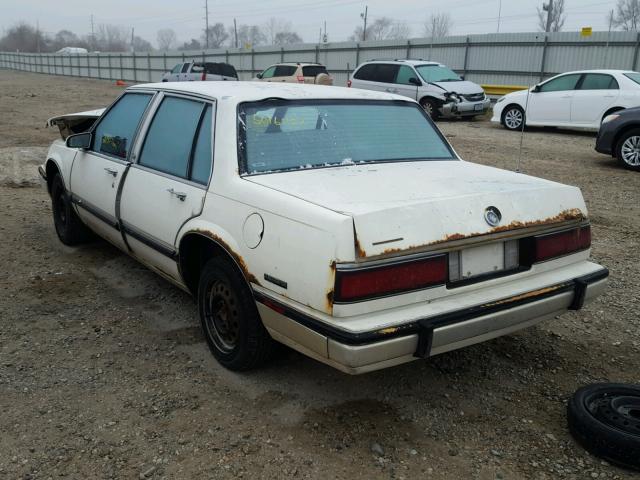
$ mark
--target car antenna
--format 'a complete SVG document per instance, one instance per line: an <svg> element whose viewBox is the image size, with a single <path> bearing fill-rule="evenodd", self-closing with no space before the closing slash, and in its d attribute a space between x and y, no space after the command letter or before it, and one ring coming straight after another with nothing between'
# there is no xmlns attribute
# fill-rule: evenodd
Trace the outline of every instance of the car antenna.
<svg viewBox="0 0 640 480"><path fill-rule="evenodd" d="M521 133L519 147L518 156L516 162L516 172L519 173L521 172L520 167L522 155L524 137L525 133L525 127L527 111L528 111L529 97L531 90L532 86L533 74L533 68L530 73L525 103L521 128ZM539 37L538 35L535 35L535 40L537 41Z"/></svg>

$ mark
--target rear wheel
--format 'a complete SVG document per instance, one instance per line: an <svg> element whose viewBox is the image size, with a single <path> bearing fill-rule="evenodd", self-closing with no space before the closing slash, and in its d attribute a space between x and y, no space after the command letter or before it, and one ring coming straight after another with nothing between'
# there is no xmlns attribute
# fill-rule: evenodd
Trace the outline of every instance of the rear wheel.
<svg viewBox="0 0 640 480"><path fill-rule="evenodd" d="M438 106L434 100L427 98L425 98L420 101L420 104L428 115L429 115L431 119L435 120L439 117Z"/></svg>
<svg viewBox="0 0 640 480"><path fill-rule="evenodd" d="M511 105L506 107L502 115L502 123L506 129L511 130L521 130L523 126L525 120L525 116L524 112L522 108L516 105Z"/></svg>
<svg viewBox="0 0 640 480"><path fill-rule="evenodd" d="M60 241L66 245L71 246L87 242L92 239L93 234L89 228L84 225L75 212L71 204L70 198L66 191L61 178L59 174L55 174L51 186L52 209L55 229Z"/></svg>
<svg viewBox="0 0 640 480"><path fill-rule="evenodd" d="M616 148L616 157L621 164L626 168L636 171L640 171L640 129L633 129L624 133L618 141Z"/></svg>
<svg viewBox="0 0 640 480"><path fill-rule="evenodd" d="M273 355L276 349L276 344L263 325L256 307L254 299L249 288L233 262L223 257L214 257L207 262L201 273L198 291L198 302L201 325L210 350L219 362L228 369L238 371L248 370L266 363Z"/></svg>

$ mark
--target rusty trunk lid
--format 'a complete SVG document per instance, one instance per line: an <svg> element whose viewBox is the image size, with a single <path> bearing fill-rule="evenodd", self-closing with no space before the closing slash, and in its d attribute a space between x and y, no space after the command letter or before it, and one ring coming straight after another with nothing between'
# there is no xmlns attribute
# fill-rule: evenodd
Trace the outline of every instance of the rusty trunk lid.
<svg viewBox="0 0 640 480"><path fill-rule="evenodd" d="M251 181L289 194L304 200L353 217L357 258L395 254L427 248L450 241L528 227L557 224L586 218L586 206L578 188L526 175L462 161L426 161L359 165L298 171L246 177ZM497 209L500 215L499 223L492 225L487 219L486 211L490 207Z"/></svg>

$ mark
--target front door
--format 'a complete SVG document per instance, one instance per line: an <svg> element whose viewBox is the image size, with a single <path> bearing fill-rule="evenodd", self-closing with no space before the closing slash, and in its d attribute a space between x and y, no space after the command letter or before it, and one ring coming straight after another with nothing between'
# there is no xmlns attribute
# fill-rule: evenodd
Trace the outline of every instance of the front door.
<svg viewBox="0 0 640 480"><path fill-rule="evenodd" d="M537 91L532 91L529 95L527 111L526 113L527 123L553 126L570 124L571 116L571 102L575 88L582 74L569 74L556 77L540 85Z"/></svg>
<svg viewBox="0 0 640 480"><path fill-rule="evenodd" d="M129 161L130 150L141 119L152 97L152 94L142 93L127 93L120 98L100 119L92 134L92 145L89 150L77 152L72 167L69 189L72 194L72 200L75 205L79 216L94 230L119 247L123 247L123 240L118 228L116 209L116 198Z"/></svg>
<svg viewBox="0 0 640 480"><path fill-rule="evenodd" d="M413 78L418 81L418 76L414 69L405 65L400 66L396 75L395 83L396 93L405 96L414 100L418 100L418 86L409 82L409 79Z"/></svg>
<svg viewBox="0 0 640 480"><path fill-rule="evenodd" d="M179 230L185 222L201 214L212 167L212 149L214 104L177 95L165 95L156 111L137 154L138 161L131 165L120 198L120 219L126 235L127 241L135 256L169 276L180 279L176 261L177 250L176 239Z"/></svg>

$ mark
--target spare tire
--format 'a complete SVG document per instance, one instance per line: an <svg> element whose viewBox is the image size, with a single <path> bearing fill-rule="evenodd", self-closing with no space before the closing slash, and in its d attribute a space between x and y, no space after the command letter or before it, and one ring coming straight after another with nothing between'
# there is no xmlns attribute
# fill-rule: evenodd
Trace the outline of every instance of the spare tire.
<svg viewBox="0 0 640 480"><path fill-rule="evenodd" d="M324 73L320 73L314 78L314 83L320 85L329 85L329 86L333 84L332 79L328 74Z"/></svg>
<svg viewBox="0 0 640 480"><path fill-rule="evenodd" d="M612 463L631 469L640 470L640 386L627 384L602 383L583 387L576 391L570 400L567 407L567 416L569 429L574 438L585 448L593 454L603 458Z"/></svg>

